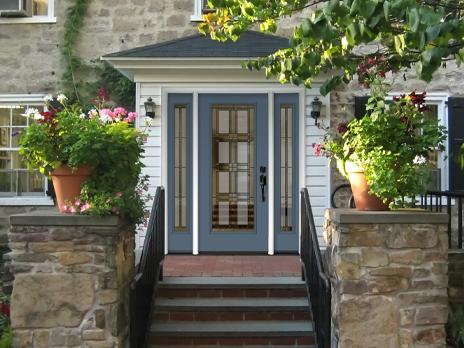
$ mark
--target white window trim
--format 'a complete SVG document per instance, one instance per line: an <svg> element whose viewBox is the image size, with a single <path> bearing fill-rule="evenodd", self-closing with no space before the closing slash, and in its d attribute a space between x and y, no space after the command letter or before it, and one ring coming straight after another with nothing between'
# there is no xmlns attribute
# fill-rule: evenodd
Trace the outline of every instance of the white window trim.
<svg viewBox="0 0 464 348"><path fill-rule="evenodd" d="M43 196L26 196L4 197L0 197L0 206L27 206L31 205L44 206L53 206L54 204L53 200L49 197L47 197L45 191ZM43 103L44 98L45 94L9 94L5 95L0 95L0 104L6 105L18 103ZM45 190L49 189L46 182Z"/></svg>
<svg viewBox="0 0 464 348"><path fill-rule="evenodd" d="M55 0L47 0L49 1L48 6L48 15L46 16L18 17L20 18L13 17L15 18L0 18L0 24L18 24L39 23L44 23L42 24L51 23L56 23L57 19L56 20L54 6Z"/></svg>
<svg viewBox="0 0 464 348"><path fill-rule="evenodd" d="M201 0L194 0L194 13L191 15L190 20L195 22L199 22L203 21L202 12L203 10L202 5L203 1Z"/></svg>
<svg viewBox="0 0 464 348"><path fill-rule="evenodd" d="M426 104L431 105L437 105L437 113L438 121L439 125L444 126L448 131L448 101L449 95L444 93L432 92L427 92L426 99ZM449 190L449 167L448 162L449 158L448 141L445 141L445 150L441 152L438 161L438 168L442 170L441 181L440 185L441 187L441 191L445 191ZM388 96L389 99L393 99L394 96L398 96L405 93L403 92L391 92Z"/></svg>

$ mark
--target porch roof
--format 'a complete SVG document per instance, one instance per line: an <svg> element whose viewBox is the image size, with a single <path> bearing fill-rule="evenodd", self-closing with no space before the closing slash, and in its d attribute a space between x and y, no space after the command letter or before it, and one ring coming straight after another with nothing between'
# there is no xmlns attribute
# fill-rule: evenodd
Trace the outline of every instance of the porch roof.
<svg viewBox="0 0 464 348"><path fill-rule="evenodd" d="M213 40L207 36L198 34L174 40L145 46L122 51L106 55L102 57L105 60L113 58L140 58L144 59L157 58L253 58L266 56L282 48L288 47L289 43L287 38L271 35L267 35L259 32L249 31L242 34L240 38L235 42L229 40L225 42L220 42Z"/></svg>

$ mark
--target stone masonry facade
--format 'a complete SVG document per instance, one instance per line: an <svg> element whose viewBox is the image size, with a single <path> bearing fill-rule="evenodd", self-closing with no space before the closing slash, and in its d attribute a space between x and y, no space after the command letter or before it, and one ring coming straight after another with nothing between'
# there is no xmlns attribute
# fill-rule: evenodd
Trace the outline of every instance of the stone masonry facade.
<svg viewBox="0 0 464 348"><path fill-rule="evenodd" d="M448 315L448 298L447 294L448 276L448 245L446 215L437 213L417 212L360 212L353 210L327 210L325 224L325 236L327 244L326 254L332 289L332 334L334 347L345 348L417 348L446 348L446 337L445 326Z"/></svg>
<svg viewBox="0 0 464 348"><path fill-rule="evenodd" d="M11 320L14 338L14 348L76 347L126 347L128 340L129 318L129 286L134 274L134 232L121 224L117 217L99 217L68 215L51 212L35 212L12 216L9 238L11 264L10 268L15 277L11 302Z"/></svg>
<svg viewBox="0 0 464 348"><path fill-rule="evenodd" d="M449 286L448 293L449 297L450 305L453 306L459 305L464 306L464 250L450 250L449 255Z"/></svg>

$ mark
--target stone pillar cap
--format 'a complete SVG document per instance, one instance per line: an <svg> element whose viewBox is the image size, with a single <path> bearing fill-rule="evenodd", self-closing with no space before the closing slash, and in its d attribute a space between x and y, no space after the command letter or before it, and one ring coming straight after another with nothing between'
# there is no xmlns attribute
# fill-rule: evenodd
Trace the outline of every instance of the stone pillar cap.
<svg viewBox="0 0 464 348"><path fill-rule="evenodd" d="M26 225L49 226L116 226L120 224L120 219L116 216L106 216L102 217L98 216L81 215L73 214L66 214L50 211L34 211L34 212L12 215L10 217L10 223L12 226L17 225Z"/></svg>
<svg viewBox="0 0 464 348"><path fill-rule="evenodd" d="M327 209L325 213L325 218L336 223L353 224L444 224L448 223L448 215L445 213L432 212L421 209L400 209L392 211L359 211L355 209Z"/></svg>

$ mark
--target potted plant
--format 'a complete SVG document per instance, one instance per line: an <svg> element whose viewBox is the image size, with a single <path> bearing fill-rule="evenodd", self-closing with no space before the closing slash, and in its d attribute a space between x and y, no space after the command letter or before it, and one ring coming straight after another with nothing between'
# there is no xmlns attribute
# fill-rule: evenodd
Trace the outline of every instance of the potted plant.
<svg viewBox="0 0 464 348"><path fill-rule="evenodd" d="M423 193L429 180L428 160L432 150L443 150L446 137L445 129L426 117L425 92L420 94L414 92L395 97L390 104L387 98L390 86L384 79L385 74L372 74L365 83L370 87L371 93L366 109L367 113L363 118L353 120L347 124L340 124L335 132L328 129L321 144L313 144L317 155L323 155L337 160L340 172L350 180L356 207L360 210L383 210L411 205L417 195Z"/></svg>
<svg viewBox="0 0 464 348"><path fill-rule="evenodd" d="M80 213L101 215L116 214L123 216L129 223L141 223L144 213L143 191L148 189L145 178L140 177L142 165L141 160L143 152L142 144L146 135L135 128L134 123L137 116L135 112L128 112L122 107L109 108L102 99L93 107L86 110L78 105L68 105L65 95L58 95L57 98L46 97L47 112L39 112L35 109L28 109L25 116L33 118L37 122L32 122L22 135L20 141L20 152L32 170L38 170L45 175L52 178L57 196L57 201L60 212L69 213Z"/></svg>

